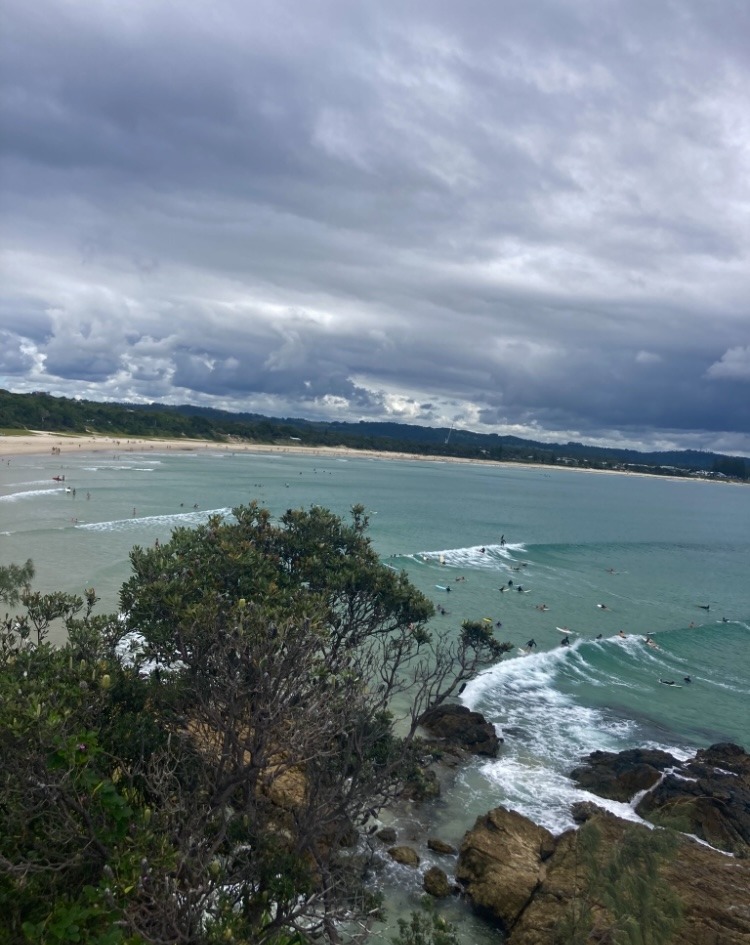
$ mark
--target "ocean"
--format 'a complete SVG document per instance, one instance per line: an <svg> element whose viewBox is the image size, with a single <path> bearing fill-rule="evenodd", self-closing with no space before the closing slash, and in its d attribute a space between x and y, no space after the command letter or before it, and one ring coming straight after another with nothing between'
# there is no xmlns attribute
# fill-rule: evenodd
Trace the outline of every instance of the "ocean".
<svg viewBox="0 0 750 945"><path fill-rule="evenodd" d="M515 809L556 833L572 825L570 803L589 797L566 776L584 755L596 749L615 751L636 746L661 747L682 758L717 741L733 741L750 748L750 488L715 482L582 472L568 469L251 452L207 448L17 457L0 465L0 565L34 559L38 589L77 592L93 585L101 599L100 612L117 610L119 587L129 574L128 550L168 539L172 528L196 523L255 499L275 513L318 503L343 516L359 502L369 511L371 541L385 563L406 571L414 584L448 612L434 617L436 627L458 628L464 619L491 619L499 639L511 641L514 650L469 683L461 699L493 722L504 739L500 757L467 763L428 814L413 812L414 821L428 815L431 833L457 845L476 817L501 804ZM387 882L396 882L405 901L419 896L419 874L393 864ZM630 806L605 802L612 811L637 820ZM537 643L530 653L522 652L531 638Z"/></svg>

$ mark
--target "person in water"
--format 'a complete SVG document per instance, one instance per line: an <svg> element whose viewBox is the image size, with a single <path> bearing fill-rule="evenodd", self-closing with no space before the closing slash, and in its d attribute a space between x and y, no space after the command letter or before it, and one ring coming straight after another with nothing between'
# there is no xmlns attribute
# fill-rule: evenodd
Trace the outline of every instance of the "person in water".
<svg viewBox="0 0 750 945"><path fill-rule="evenodd" d="M565 636L561 641L560 645L563 646L570 646L570 641L568 636Z"/></svg>
<svg viewBox="0 0 750 945"><path fill-rule="evenodd" d="M690 676L686 676L682 678L684 678L684 682L687 683L691 683L692 681Z"/></svg>
<svg viewBox="0 0 750 945"><path fill-rule="evenodd" d="M627 638L627 636L622 629L618 632L618 636L623 639Z"/></svg>
<svg viewBox="0 0 750 945"><path fill-rule="evenodd" d="M532 637L526 644L527 649L531 649L536 646L537 646L536 642Z"/></svg>

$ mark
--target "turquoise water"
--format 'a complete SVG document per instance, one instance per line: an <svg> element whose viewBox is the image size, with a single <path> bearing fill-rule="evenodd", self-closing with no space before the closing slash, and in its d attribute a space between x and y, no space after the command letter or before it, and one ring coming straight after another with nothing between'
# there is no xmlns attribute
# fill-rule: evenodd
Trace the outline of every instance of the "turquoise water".
<svg viewBox="0 0 750 945"><path fill-rule="evenodd" d="M39 588L75 591L94 585L106 610L117 609L117 590L128 574L129 548L165 540L174 526L198 521L256 498L276 515L288 508L321 504L344 516L355 502L369 509L372 542L386 563L406 570L414 583L449 613L435 616L436 626L458 627L463 619L488 617L502 623L496 635L515 644L513 653L469 684L462 698L497 724L506 739L500 759L473 762L460 773L452 791L431 810L435 832L456 843L478 815L502 802L558 832L570 825L569 803L585 796L565 776L582 755L596 748L613 750L640 745L657 745L682 755L722 739L750 743L750 488L714 483L484 465L244 453L204 449L193 453L176 451L15 458L0 467L0 564L34 558ZM394 868L397 882L418 889L418 879L405 868ZM559 627L570 629L570 648L561 647ZM538 645L529 656L518 651L532 637ZM659 649L645 646L643 635L651 634ZM682 688L661 685L660 678L682 683ZM634 818L626 804L611 807Z"/></svg>

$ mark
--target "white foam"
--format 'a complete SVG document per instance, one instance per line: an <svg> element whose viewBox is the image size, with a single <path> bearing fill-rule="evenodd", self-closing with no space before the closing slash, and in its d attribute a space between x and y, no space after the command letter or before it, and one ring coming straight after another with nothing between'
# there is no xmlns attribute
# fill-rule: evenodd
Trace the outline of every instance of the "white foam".
<svg viewBox="0 0 750 945"><path fill-rule="evenodd" d="M32 498L36 498L47 495L53 495L59 493L63 493L66 491L64 487L55 487L57 488L38 490L30 490L13 493L5 496L0 496L0 502L14 502L23 499Z"/></svg>
<svg viewBox="0 0 750 945"><path fill-rule="evenodd" d="M479 545L467 547L420 552L414 555L408 556L413 560L454 568L465 568L508 571L509 563L515 561L512 551L521 552L525 551L525 546L519 543L514 545L506 544L502 546L498 544Z"/></svg>
<svg viewBox="0 0 750 945"><path fill-rule="evenodd" d="M631 745L636 725L631 721L609 717L601 710L582 706L555 686L557 678L579 658L575 651L587 643L577 640L574 645L501 662L468 683L462 697L464 705L483 713L486 718L502 728L505 738L500 757L484 764L480 771L493 786L493 793L501 795L499 802L516 810L556 833L574 826L569 806L577 800L590 800L628 819L641 819L627 806L596 798L576 786L567 773L578 765L583 757L596 750L618 751Z"/></svg>
<svg viewBox="0 0 750 945"><path fill-rule="evenodd" d="M201 511L192 510L188 512L164 515L135 517L96 523L80 523L75 526L79 529L100 532L122 531L127 529L145 526L151 526L166 527L183 524L202 524L211 517L218 515L224 517L230 516L231 509L226 508Z"/></svg>

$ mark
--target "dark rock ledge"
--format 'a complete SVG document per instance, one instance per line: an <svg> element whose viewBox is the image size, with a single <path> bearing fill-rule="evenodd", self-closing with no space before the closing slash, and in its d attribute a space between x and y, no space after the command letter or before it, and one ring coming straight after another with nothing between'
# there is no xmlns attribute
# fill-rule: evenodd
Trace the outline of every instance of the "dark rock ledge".
<svg viewBox="0 0 750 945"><path fill-rule="evenodd" d="M748 945L750 941L750 845L747 827L750 810L750 756L738 746L723 744L699 751L691 761L680 762L665 753L631 752L608 756L596 752L578 772L577 779L591 791L597 790L592 771L599 772L602 795L629 798L651 786L637 808L643 816L691 833L716 846L734 851L732 856L678 834L675 850L660 862L659 877L682 901L682 920L673 940L681 945ZM493 920L507 934L506 945L547 945L560 940L560 931L585 895L591 908L592 929L588 942L610 942L614 923L606 903L597 897L585 877L576 829L556 837L516 812L499 807L479 818L462 842L456 875L470 904ZM624 821L587 802L576 807L575 818L596 828L600 841L588 866L595 871L602 868L626 835L636 830L646 845L656 836L649 828Z"/></svg>

